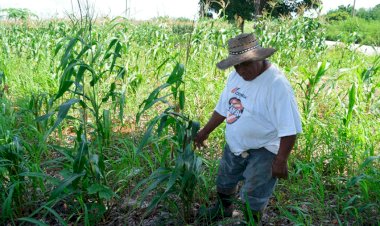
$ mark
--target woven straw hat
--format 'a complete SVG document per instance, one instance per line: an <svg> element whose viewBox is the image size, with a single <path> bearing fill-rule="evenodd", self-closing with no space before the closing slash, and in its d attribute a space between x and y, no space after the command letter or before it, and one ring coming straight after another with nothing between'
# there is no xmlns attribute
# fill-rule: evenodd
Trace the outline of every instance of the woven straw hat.
<svg viewBox="0 0 380 226"><path fill-rule="evenodd" d="M225 59L217 63L217 67L222 70L224 70L230 67L246 61L251 60L257 61L266 59L273 54L276 50L272 48L264 48L260 46L256 38L253 34L249 34L243 33L229 40L228 43L229 56Z"/></svg>

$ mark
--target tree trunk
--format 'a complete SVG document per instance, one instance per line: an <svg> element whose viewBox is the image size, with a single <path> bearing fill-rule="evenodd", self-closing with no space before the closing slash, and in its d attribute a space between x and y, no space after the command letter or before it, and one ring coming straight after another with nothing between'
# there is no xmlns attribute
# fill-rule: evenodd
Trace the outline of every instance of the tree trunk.
<svg viewBox="0 0 380 226"><path fill-rule="evenodd" d="M235 16L234 16L237 27L241 30L242 33L244 33L244 21L243 17L239 16L241 15L235 14Z"/></svg>
<svg viewBox="0 0 380 226"><path fill-rule="evenodd" d="M254 5L255 9L254 10L254 14L255 18L263 14L262 13L264 7L267 0L252 0L254 1Z"/></svg>

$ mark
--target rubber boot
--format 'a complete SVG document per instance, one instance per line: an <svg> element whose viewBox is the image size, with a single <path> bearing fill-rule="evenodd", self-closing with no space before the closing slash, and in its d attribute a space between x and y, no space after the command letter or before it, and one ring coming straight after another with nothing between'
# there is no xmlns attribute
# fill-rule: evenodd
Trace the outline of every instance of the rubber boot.
<svg viewBox="0 0 380 226"><path fill-rule="evenodd" d="M217 193L218 199L215 205L209 208L205 209L201 209L199 213L199 217L204 218L211 221L216 221L226 217L232 217L233 209L232 201L233 195L226 195L221 193Z"/></svg>

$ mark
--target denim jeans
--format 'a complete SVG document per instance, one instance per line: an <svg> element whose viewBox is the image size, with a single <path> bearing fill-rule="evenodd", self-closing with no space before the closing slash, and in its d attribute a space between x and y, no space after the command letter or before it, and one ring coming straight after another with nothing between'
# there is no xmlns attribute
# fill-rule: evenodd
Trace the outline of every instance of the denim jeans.
<svg viewBox="0 0 380 226"><path fill-rule="evenodd" d="M249 203L251 209L256 211L261 212L265 209L277 183L277 178L272 178L272 162L276 155L264 148L247 150L249 154L245 159L241 155L237 156L230 151L228 144L225 144L224 153L220 163L217 179L217 192L229 195L236 193L238 182L243 180L244 183L240 191L240 196L243 201Z"/></svg>

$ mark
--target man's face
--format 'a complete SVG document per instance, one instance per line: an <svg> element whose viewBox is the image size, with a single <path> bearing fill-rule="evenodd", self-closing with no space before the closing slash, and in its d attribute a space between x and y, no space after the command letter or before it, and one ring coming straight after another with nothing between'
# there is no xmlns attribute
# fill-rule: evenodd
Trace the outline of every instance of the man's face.
<svg viewBox="0 0 380 226"><path fill-rule="evenodd" d="M264 61L258 61L248 60L250 61L246 61L234 66L236 71L244 80L249 81L250 81L257 77L259 74L260 67L262 66L263 62Z"/></svg>
<svg viewBox="0 0 380 226"><path fill-rule="evenodd" d="M231 103L229 104L233 105L234 108L238 110L240 110L244 109L244 108L240 100L235 98L236 99L231 99L230 101Z"/></svg>

